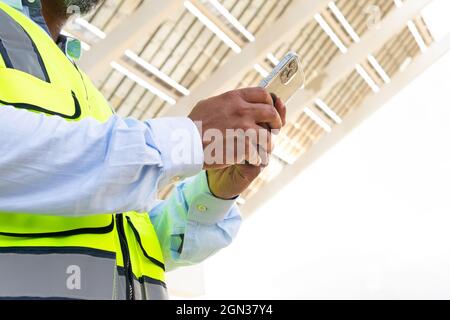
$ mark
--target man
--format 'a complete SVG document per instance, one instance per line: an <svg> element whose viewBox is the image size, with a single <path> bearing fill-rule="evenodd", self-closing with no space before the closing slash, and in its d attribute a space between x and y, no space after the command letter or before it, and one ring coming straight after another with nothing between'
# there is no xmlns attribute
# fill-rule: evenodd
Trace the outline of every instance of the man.
<svg viewBox="0 0 450 320"><path fill-rule="evenodd" d="M188 118L150 120L143 122L132 119L123 119L113 114L105 100L83 73L76 68L67 52L68 40L59 34L68 17L68 7L77 6L84 14L97 4L99 0L0 0L0 281L0 298L157 299L167 298L164 271L200 262L229 244L235 236L241 222L235 200L261 172L271 151L271 135L266 129L280 129L285 123L285 107L278 98L273 106L272 97L262 89L253 88L234 91L198 103ZM180 181L167 201L156 201L157 189L175 181ZM260 131L267 135L226 136L229 129ZM174 137L184 136L182 148L190 157L179 156L180 147ZM230 150L229 139L244 143L243 150L233 143ZM207 132L219 133L213 139Z"/></svg>

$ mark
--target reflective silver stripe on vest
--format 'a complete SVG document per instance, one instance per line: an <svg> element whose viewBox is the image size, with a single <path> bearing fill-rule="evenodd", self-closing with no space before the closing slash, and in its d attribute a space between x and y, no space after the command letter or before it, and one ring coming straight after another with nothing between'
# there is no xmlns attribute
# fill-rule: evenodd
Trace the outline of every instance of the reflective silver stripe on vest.
<svg viewBox="0 0 450 320"><path fill-rule="evenodd" d="M124 275L123 274L119 274L118 267L117 269L116 267L115 272L114 289L113 300L126 300L126 280Z"/></svg>
<svg viewBox="0 0 450 320"><path fill-rule="evenodd" d="M168 292L165 283L162 282L148 277L143 277L142 279L145 291L146 299L149 300L168 300L169 298Z"/></svg>
<svg viewBox="0 0 450 320"><path fill-rule="evenodd" d="M166 286L163 282L146 277L142 277L140 282L137 278L134 278L133 282L134 298L137 300L168 300L169 298L168 292ZM118 268L121 269L116 273L115 290L114 299L119 300L126 300L126 279L122 269Z"/></svg>
<svg viewBox="0 0 450 320"><path fill-rule="evenodd" d="M126 294L127 289L126 288L126 279L124 275L120 275L117 271L116 274L116 278L114 291L114 295L113 299L116 300L125 300L127 299ZM136 300L145 300L144 292L142 287L138 280L134 278L133 284L134 296Z"/></svg>
<svg viewBox="0 0 450 320"><path fill-rule="evenodd" d="M2 10L0 8L0 53L2 56L5 63L6 67L16 69L32 75L44 81L50 82L42 60L34 44L31 39L22 27L7 14Z"/></svg>
<svg viewBox="0 0 450 320"><path fill-rule="evenodd" d="M116 282L114 298L116 300L125 300L127 299L126 294L126 279L124 275L118 275L117 273L118 279L118 281ZM133 283L133 287L134 299L137 300L145 300L145 293L144 289L140 283L137 279L134 279Z"/></svg>
<svg viewBox="0 0 450 320"><path fill-rule="evenodd" d="M149 300L168 300L169 296L167 290L164 286L145 282L144 284L146 295L146 299Z"/></svg>
<svg viewBox="0 0 450 320"><path fill-rule="evenodd" d="M146 300L145 293L144 289L141 284L137 279L135 279L133 280L134 294L134 298L137 300Z"/></svg>
<svg viewBox="0 0 450 320"><path fill-rule="evenodd" d="M113 299L114 275L116 267L115 259L113 253L93 255L78 253L57 253L49 254L37 253L0 253L0 298L58 298L81 299Z"/></svg>

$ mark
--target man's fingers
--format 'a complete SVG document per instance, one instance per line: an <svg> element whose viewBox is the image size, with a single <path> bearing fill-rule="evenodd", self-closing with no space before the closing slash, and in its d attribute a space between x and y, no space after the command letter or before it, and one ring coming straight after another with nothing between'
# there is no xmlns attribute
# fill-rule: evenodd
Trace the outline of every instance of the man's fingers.
<svg viewBox="0 0 450 320"><path fill-rule="evenodd" d="M286 124L286 118L287 110L285 105L283 101L275 95L275 108L280 116L282 122L283 128Z"/></svg>
<svg viewBox="0 0 450 320"><path fill-rule="evenodd" d="M272 135L271 133L266 131L267 133L267 139L266 139L264 147L269 154L272 154L274 147L274 145L272 139Z"/></svg>
<svg viewBox="0 0 450 320"><path fill-rule="evenodd" d="M270 129L274 130L281 129L286 123L286 108L283 102L274 94L270 94L266 89L257 87L255 88L247 88L238 90L239 95L248 103L254 105L253 108L257 107L261 107L262 111L255 114L256 118L256 123L267 123L270 127ZM274 106L279 116L274 115L272 110L269 108L267 106ZM267 107L262 107L262 105L266 105Z"/></svg>
<svg viewBox="0 0 450 320"><path fill-rule="evenodd" d="M264 127L259 126L259 128L257 128L258 132L257 140L257 144L270 154L271 154L273 149L272 134L270 130L268 130Z"/></svg>
<svg viewBox="0 0 450 320"><path fill-rule="evenodd" d="M261 146L258 146L258 148L259 158L261 159L261 163L260 166L265 167L266 167L269 165L270 159L271 154Z"/></svg>
<svg viewBox="0 0 450 320"><path fill-rule="evenodd" d="M258 147L249 139L246 139L246 146L245 161L249 164L255 166L259 166L262 164L262 160L258 151Z"/></svg>
<svg viewBox="0 0 450 320"><path fill-rule="evenodd" d="M250 104L249 107L256 123L261 124L267 124L271 130L280 130L283 125L282 120L276 109L273 106L265 104Z"/></svg>
<svg viewBox="0 0 450 320"><path fill-rule="evenodd" d="M261 165L264 167L268 166L270 159L270 157L273 151L274 147L274 145L272 141L272 135L269 131L262 128L260 130L258 145L258 149L262 163Z"/></svg>
<svg viewBox="0 0 450 320"><path fill-rule="evenodd" d="M256 135L248 135L249 142L255 146L261 160L260 165L264 167L268 165L274 146L272 140L272 135L270 131L263 127L259 126L256 126L250 130L254 130Z"/></svg>
<svg viewBox="0 0 450 320"><path fill-rule="evenodd" d="M273 100L269 92L268 91L262 88L257 87L253 88L247 88L238 90L239 93L245 101L249 103L264 104L273 105Z"/></svg>

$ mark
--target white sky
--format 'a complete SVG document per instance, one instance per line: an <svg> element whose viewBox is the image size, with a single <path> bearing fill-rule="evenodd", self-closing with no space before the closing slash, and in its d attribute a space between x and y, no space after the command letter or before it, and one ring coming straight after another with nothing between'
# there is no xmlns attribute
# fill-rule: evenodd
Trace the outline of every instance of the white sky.
<svg viewBox="0 0 450 320"><path fill-rule="evenodd" d="M450 298L450 78L450 53L387 105L302 174L244 225L236 242L229 248L205 264L207 298Z"/></svg>
<svg viewBox="0 0 450 320"><path fill-rule="evenodd" d="M450 298L450 53L308 169L246 222L234 244L204 264L205 285L203 298L291 299L410 298ZM450 0L435 0L448 8L444 14L443 9L427 11L427 19L434 19L438 39L442 37L444 28L449 29Z"/></svg>

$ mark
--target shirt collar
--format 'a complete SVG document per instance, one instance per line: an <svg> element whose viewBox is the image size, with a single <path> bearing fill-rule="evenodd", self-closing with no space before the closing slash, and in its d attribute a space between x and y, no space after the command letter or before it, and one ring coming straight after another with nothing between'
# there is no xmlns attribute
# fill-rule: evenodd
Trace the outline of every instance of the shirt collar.
<svg viewBox="0 0 450 320"><path fill-rule="evenodd" d="M41 11L41 4L40 0L0 0L2 2L22 12L42 28L49 36L50 33L47 25ZM81 46L81 42L77 39L76 39L62 35L58 37L57 43L58 45L68 58L72 60L80 60L82 51Z"/></svg>

